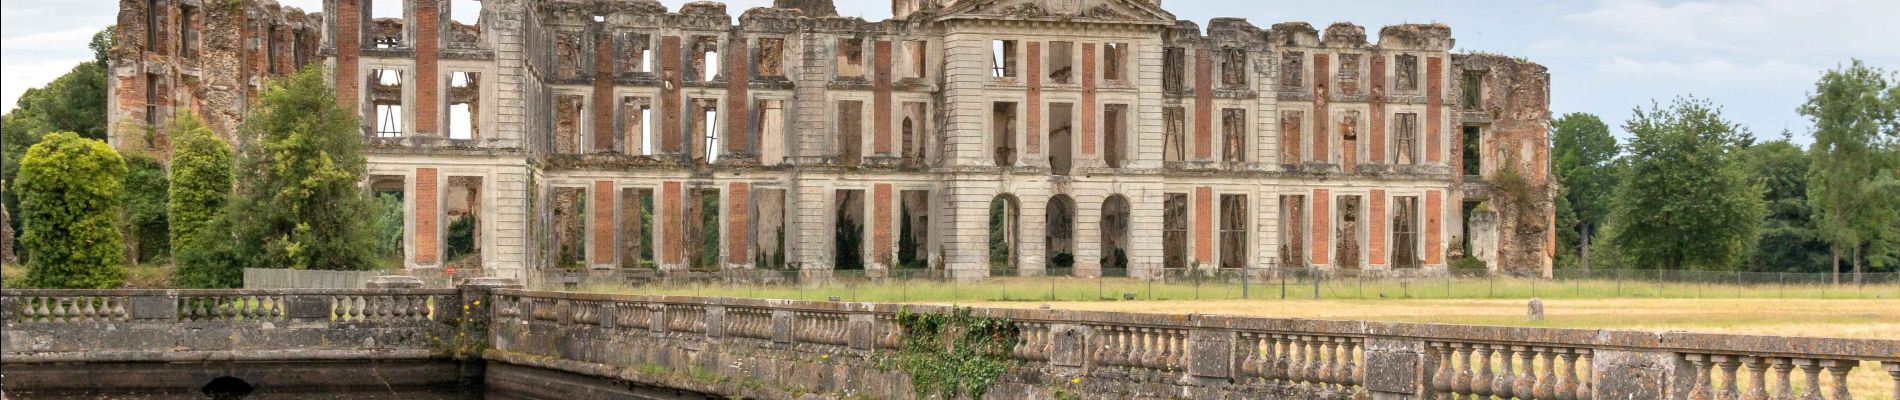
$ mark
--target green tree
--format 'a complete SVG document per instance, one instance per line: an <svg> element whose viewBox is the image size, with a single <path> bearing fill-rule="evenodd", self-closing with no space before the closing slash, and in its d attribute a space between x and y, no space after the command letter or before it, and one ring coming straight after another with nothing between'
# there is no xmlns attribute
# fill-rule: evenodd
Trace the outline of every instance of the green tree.
<svg viewBox="0 0 1900 400"><path fill-rule="evenodd" d="M1863 262L1870 248L1886 249L1897 236L1892 233L1897 203L1884 185L1875 184L1883 179L1890 180L1895 167L1888 153L1892 145L1891 138L1883 139L1881 130L1886 127L1890 132L1895 123L1896 105L1884 71L1866 66L1859 60L1853 60L1850 65L1826 71L1815 85L1815 90L1797 111L1815 121L1814 142L1810 149L1812 165L1809 171L1807 200L1813 211L1815 224L1822 236L1832 246L1832 264L1836 283L1840 280L1840 258L1845 255L1852 262L1855 282L1860 282Z"/></svg>
<svg viewBox="0 0 1900 400"><path fill-rule="evenodd" d="M1618 227L1611 240L1621 255L1640 268L1724 270L1733 267L1756 241L1760 218L1765 213L1759 188L1749 185L1733 153L1748 135L1738 126L1722 118L1720 111L1704 99L1678 98L1667 108L1654 104L1647 110L1638 107L1624 128L1634 136L1627 146L1626 165L1611 206L1611 218Z"/></svg>
<svg viewBox="0 0 1900 400"><path fill-rule="evenodd" d="M1814 227L1811 210L1807 201L1807 183L1810 159L1803 149L1789 142L1789 134L1785 132L1782 139L1753 145L1740 152L1741 161L1748 172L1749 182L1763 189L1763 198L1767 213L1761 224L1761 235L1754 254L1747 266L1749 270L1768 272L1822 272L1827 270L1829 247Z"/></svg>
<svg viewBox="0 0 1900 400"><path fill-rule="evenodd" d="M355 115L339 106L319 67L307 67L295 74L271 82L237 132L241 143L234 180L238 183L231 208L224 213L225 223L243 265L254 267L335 270L365 270L375 266L372 253L375 243L370 224L371 207L367 195L357 185L366 172L362 138Z"/></svg>
<svg viewBox="0 0 1900 400"><path fill-rule="evenodd" d="M235 287L241 284L241 269L223 252L230 250L219 246L227 240L221 241L216 229L211 228L227 205L232 192L233 148L208 129L200 117L189 111L181 111L171 122L172 152L167 209L170 218L169 235L176 267L175 282L182 287L207 288Z"/></svg>
<svg viewBox="0 0 1900 400"><path fill-rule="evenodd" d="M169 253L168 220L167 216L168 186L164 165L154 158L141 154L124 154L127 170L123 181L122 200L126 228L128 259L135 262L148 262Z"/></svg>
<svg viewBox="0 0 1900 400"><path fill-rule="evenodd" d="M82 62L68 72L42 87L26 89L16 101L16 109L9 113L39 119L53 131L75 132L86 138L104 140L106 133L106 80L104 67L92 62Z"/></svg>
<svg viewBox="0 0 1900 400"><path fill-rule="evenodd" d="M47 288L115 288L123 285L126 272L121 233L117 221L122 179L126 172L125 161L105 143L67 132L49 134L29 149L21 163L19 187L22 205L21 214L25 229L19 241L30 256L25 281L28 286Z"/></svg>
<svg viewBox="0 0 1900 400"><path fill-rule="evenodd" d="M1589 270L1589 246L1600 233L1600 228L1609 215L1611 201L1617 178L1615 161L1619 151L1618 144L1608 127L1598 116L1586 113L1568 113L1553 121L1552 150L1553 169L1561 187L1558 205L1559 224L1565 228L1560 234L1560 260L1575 256L1584 270Z"/></svg>
<svg viewBox="0 0 1900 400"><path fill-rule="evenodd" d="M95 62L102 67L109 67L110 50L115 46L116 42L117 29L116 25L112 25L94 34L88 44L88 48L94 52L95 58Z"/></svg>

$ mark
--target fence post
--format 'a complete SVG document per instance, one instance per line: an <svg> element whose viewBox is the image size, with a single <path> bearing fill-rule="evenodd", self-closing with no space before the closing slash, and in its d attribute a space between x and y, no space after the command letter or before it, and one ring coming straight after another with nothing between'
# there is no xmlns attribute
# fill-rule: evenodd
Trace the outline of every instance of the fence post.
<svg viewBox="0 0 1900 400"><path fill-rule="evenodd" d="M1246 265L1242 265L1240 269L1241 269L1241 273L1242 299L1248 299L1249 297L1248 274Z"/></svg>

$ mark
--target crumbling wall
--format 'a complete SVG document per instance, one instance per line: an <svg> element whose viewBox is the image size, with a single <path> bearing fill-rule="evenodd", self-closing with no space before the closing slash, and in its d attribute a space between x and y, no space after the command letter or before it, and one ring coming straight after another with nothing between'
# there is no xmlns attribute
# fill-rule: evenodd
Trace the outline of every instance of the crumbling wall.
<svg viewBox="0 0 1900 400"><path fill-rule="evenodd" d="M1462 103L1465 125L1482 125L1484 129L1483 142L1478 147L1485 167L1482 176L1489 186L1490 209L1497 213L1497 262L1491 265L1494 270L1517 275L1550 276L1554 249L1554 205L1555 187L1548 174L1550 115L1548 104L1549 75L1545 67L1522 59L1487 54L1453 56L1454 70L1482 75L1482 103L1474 106ZM1463 93L1463 78L1454 81L1459 87L1454 93ZM1462 162L1462 157L1452 157L1453 163ZM1455 144L1452 148L1464 148L1463 144Z"/></svg>

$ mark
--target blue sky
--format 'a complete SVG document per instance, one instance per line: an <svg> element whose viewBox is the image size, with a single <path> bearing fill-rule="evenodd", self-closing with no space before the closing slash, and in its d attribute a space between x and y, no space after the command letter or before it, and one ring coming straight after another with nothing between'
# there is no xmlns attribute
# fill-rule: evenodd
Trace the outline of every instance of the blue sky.
<svg viewBox="0 0 1900 400"><path fill-rule="evenodd" d="M1361 24L1376 36L1379 26L1412 22L1445 22L1452 27L1458 50L1491 52L1525 57L1549 67L1553 77L1552 108L1555 113L1586 112L1597 114L1616 127L1634 107L1689 94L1710 99L1725 108L1725 115L1768 140L1785 130L1793 131L1796 142L1806 143L1810 122L1794 112L1822 71L1858 57L1873 66L1900 70L1900 22L1900 0L1754 0L1708 1L1613 0L1563 1L1374 1L1352 0L1281 2L1250 0L1164 0L1164 6L1181 18L1201 23L1218 16L1242 17L1261 27L1284 21L1308 21L1321 28L1337 20ZM0 102L9 111L22 90L48 82L92 55L85 46L92 33L115 21L116 0L8 0L0 4ZM876 20L890 16L888 0L836 0L841 13ZM769 4L769 0L727 1L731 13ZM321 9L321 0L283 0L284 4L311 10ZM662 0L675 9L685 1Z"/></svg>

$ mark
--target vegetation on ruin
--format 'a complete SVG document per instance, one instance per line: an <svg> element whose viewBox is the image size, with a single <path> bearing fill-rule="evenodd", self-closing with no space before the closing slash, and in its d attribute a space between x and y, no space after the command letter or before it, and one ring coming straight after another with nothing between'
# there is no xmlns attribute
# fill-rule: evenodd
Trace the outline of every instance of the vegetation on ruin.
<svg viewBox="0 0 1900 400"><path fill-rule="evenodd" d="M173 147L169 195L170 238L180 286L199 288L235 287L241 285L241 272L235 264L215 262L227 258L215 255L225 246L218 246L217 230L209 229L229 202L232 188L232 167L233 151L230 145L211 132L197 114L185 111L173 118L171 133Z"/></svg>
<svg viewBox="0 0 1900 400"><path fill-rule="evenodd" d="M122 186L123 220L129 262L142 263L162 262L170 253L167 201L168 183L164 165L152 157L138 153L129 153L124 155L127 170Z"/></svg>
<svg viewBox="0 0 1900 400"><path fill-rule="evenodd" d="M947 313L918 313L904 306L897 313L897 321L902 331L897 358L898 367L908 374L917 397L927 398L934 394L942 399L981 398L1004 372L1014 365L1007 355L1018 344L1020 332L1010 319L975 315L970 307L958 307Z"/></svg>
<svg viewBox="0 0 1900 400"><path fill-rule="evenodd" d="M21 197L20 219L24 221L22 234L19 239L23 251L31 255L27 262L26 286L46 288L115 288L124 284L126 262L118 220L122 200L121 193L126 168L124 159L108 145L101 141L83 138L71 131L48 134L28 150L22 160L16 189Z"/></svg>

